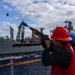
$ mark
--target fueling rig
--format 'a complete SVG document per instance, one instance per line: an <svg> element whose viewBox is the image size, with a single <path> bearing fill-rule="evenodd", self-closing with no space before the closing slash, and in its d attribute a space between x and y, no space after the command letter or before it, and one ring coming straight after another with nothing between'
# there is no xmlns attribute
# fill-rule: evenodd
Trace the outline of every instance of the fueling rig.
<svg viewBox="0 0 75 75"><path fill-rule="evenodd" d="M41 39L38 37L37 38L34 34L34 31L32 31L32 34L30 39L29 37L27 38L25 38L25 27L27 27L25 22L23 20L18 27L18 33L17 31L16 41L21 42L21 43L26 42L26 39L30 40L28 41L30 42L35 41L33 42L37 42ZM11 26L10 28L10 37L13 42L14 39L14 30ZM40 31L42 34L44 29L46 29L41 27L40 30Z"/></svg>

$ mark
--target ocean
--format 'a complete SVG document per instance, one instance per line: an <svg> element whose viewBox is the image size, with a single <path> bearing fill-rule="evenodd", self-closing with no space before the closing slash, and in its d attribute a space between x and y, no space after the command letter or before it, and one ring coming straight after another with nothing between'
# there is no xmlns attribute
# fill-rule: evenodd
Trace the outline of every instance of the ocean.
<svg viewBox="0 0 75 75"><path fill-rule="evenodd" d="M51 66L46 67L42 65L42 62L41 62L41 55L38 55L38 54L31 54L31 55L19 55L19 56L12 56L10 57L9 55L8 57L2 57L2 58L0 58L0 75L50 75L50 69L51 69ZM18 65L10 66L9 64L8 66L3 66L2 68L1 65L7 64L7 63L10 63L11 59L13 60L14 63L16 63L16 62L24 62L24 64L21 64L21 65L16 64ZM40 59L39 61L35 61L36 60ZM12 71L13 71L13 74L12 74ZM33 59L34 61L32 61ZM27 61L28 61L28 62ZM27 62L27 63L26 62Z"/></svg>

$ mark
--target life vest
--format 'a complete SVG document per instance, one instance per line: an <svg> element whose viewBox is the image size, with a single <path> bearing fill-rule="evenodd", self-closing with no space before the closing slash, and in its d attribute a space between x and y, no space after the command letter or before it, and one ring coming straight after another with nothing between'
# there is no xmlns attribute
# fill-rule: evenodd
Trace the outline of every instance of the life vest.
<svg viewBox="0 0 75 75"><path fill-rule="evenodd" d="M64 48L70 52L72 57L71 58L70 64L68 68L65 70L60 67L61 66L56 65L52 65L51 74L52 75L75 75L75 54L71 45L70 44L69 42Z"/></svg>
<svg viewBox="0 0 75 75"><path fill-rule="evenodd" d="M74 55L75 53L75 46L73 47L74 51Z"/></svg>

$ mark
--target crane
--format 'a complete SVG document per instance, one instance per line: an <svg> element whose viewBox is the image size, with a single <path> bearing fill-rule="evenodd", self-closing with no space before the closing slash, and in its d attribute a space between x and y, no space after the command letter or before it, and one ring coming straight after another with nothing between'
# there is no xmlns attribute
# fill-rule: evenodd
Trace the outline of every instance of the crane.
<svg viewBox="0 0 75 75"><path fill-rule="evenodd" d="M24 34L25 36L24 30L25 28L23 27L28 25L23 21L22 21L18 27L17 39L22 42L24 41Z"/></svg>
<svg viewBox="0 0 75 75"><path fill-rule="evenodd" d="M10 25L10 37L13 42L14 39L14 30Z"/></svg>

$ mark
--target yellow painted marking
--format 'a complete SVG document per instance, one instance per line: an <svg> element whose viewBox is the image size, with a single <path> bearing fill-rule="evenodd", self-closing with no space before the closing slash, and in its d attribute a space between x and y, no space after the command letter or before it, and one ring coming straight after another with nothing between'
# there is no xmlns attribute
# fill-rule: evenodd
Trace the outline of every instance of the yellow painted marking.
<svg viewBox="0 0 75 75"><path fill-rule="evenodd" d="M32 60L19 62L14 62L16 63L11 62L7 64L1 65L0 64L0 68L7 66L13 65L14 66L24 65L35 62L41 61L41 59L35 59L37 60Z"/></svg>

